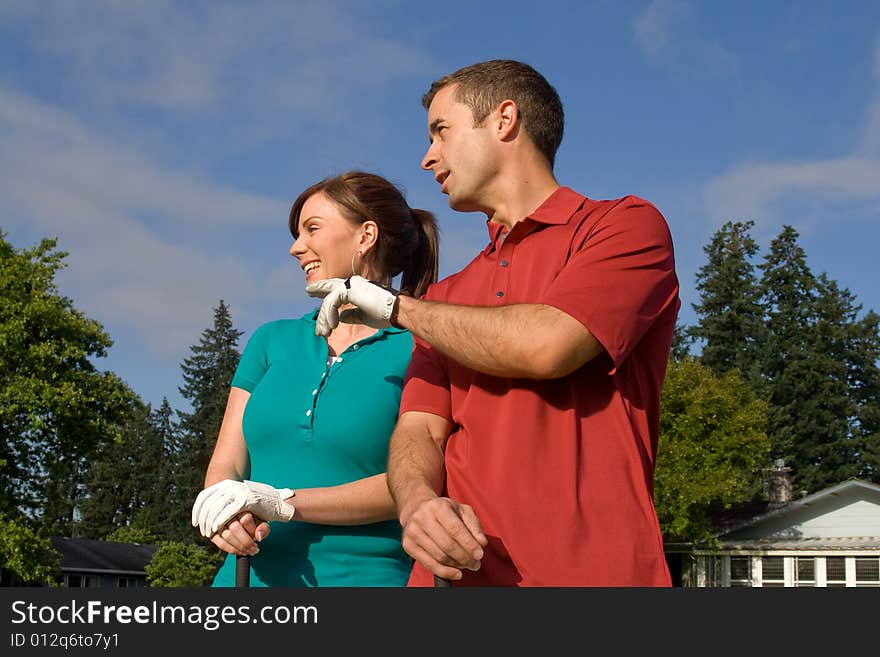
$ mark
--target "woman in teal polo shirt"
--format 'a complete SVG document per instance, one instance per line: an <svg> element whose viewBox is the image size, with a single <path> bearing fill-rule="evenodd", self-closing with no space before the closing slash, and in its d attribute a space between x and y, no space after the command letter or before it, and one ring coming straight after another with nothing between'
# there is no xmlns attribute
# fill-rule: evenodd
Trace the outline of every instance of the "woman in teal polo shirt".
<svg viewBox="0 0 880 657"><path fill-rule="evenodd" d="M412 563L400 545L401 531L385 477L388 441L396 422L403 381L413 346L411 333L393 326L379 329L342 322L326 340L315 335L316 310L298 319L273 321L259 327L248 341L233 379L218 440L205 477L205 487L193 506L193 525L228 555L212 585L234 586L235 554L251 554L251 586L404 586ZM306 285L327 278L346 278L354 273L387 284L400 273L402 292L419 297L437 277L438 245L436 222L431 213L410 208L399 190L384 178L363 172L350 172L318 182L299 195L290 212L289 225L295 240L290 250L305 273Z"/></svg>

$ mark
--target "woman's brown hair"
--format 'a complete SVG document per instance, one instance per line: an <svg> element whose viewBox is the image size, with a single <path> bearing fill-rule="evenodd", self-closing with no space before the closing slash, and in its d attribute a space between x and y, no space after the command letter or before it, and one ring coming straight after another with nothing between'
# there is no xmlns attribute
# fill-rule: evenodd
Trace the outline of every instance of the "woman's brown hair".
<svg viewBox="0 0 880 657"><path fill-rule="evenodd" d="M356 223L375 222L379 229L378 243L364 257L371 266L390 279L402 273L401 292L417 298L425 293L429 285L438 279L439 237L435 216L428 211L410 208L401 191L393 184L381 176L359 171L351 171L323 179L303 191L293 204L289 217L289 229L294 238L298 238L300 213L306 200L318 192L323 193L340 207L347 219Z"/></svg>

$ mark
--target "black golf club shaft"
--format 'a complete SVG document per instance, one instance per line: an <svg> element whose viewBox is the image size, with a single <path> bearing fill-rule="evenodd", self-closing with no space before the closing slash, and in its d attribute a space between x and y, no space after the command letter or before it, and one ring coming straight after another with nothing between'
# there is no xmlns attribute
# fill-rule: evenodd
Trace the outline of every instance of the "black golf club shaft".
<svg viewBox="0 0 880 657"><path fill-rule="evenodd" d="M236 555L235 585L237 587L249 587L250 579L250 557L247 555Z"/></svg>

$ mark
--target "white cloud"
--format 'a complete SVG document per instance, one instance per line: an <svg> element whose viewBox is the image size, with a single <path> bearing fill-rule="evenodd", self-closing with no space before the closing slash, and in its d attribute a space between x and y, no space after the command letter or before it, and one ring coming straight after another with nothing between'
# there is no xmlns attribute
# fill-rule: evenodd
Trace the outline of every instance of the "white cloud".
<svg viewBox="0 0 880 657"><path fill-rule="evenodd" d="M654 0L636 17L633 27L633 34L636 44L645 52L651 55L658 55L669 45L675 21L681 18L686 9L686 5L679 1L673 0Z"/></svg>
<svg viewBox="0 0 880 657"><path fill-rule="evenodd" d="M767 206L781 195L794 192L807 196L842 201L861 201L880 200L880 162L856 157L847 157L839 159L798 163L741 164L707 184L704 194L706 205L715 215L715 220L738 219L753 219L759 222L767 213Z"/></svg>
<svg viewBox="0 0 880 657"><path fill-rule="evenodd" d="M865 135L859 150L862 152L875 157L880 157L880 40L879 38L874 51L873 69L875 88L879 90L875 95L871 104L868 109L867 124Z"/></svg>
<svg viewBox="0 0 880 657"><path fill-rule="evenodd" d="M632 33L635 44L654 62L663 66L675 74L689 77L710 78L734 75L738 72L739 64L736 55L720 43L706 36L692 3L686 0L653 0L635 18L632 25Z"/></svg>
<svg viewBox="0 0 880 657"><path fill-rule="evenodd" d="M303 294L302 275L286 252L286 217L290 201L249 193L221 180L233 170L253 175L246 165L265 141L272 147L260 169L283 167L277 177L297 181L297 166L314 168L339 159L358 161L353 153L366 152L382 135L362 139L365 127L349 120L370 103L383 102L383 90L408 76L423 78L432 61L414 37L389 31L376 6L352 2L173 2L169 0L94 0L87 2L8 0L0 4L0 17L11 57L0 69L0 225L18 248L27 240L58 235L60 248L70 253L58 282L81 310L103 323L117 343L113 352L125 360L144 363L143 352L167 365L178 362L186 346L196 343L220 297L230 305L237 326L246 330L263 320L297 313L312 302ZM250 180L251 187L287 189L286 182ZM279 147L294 149L295 157L272 161ZM335 126L325 134L314 126Z"/></svg>
<svg viewBox="0 0 880 657"><path fill-rule="evenodd" d="M191 5L164 0L119 3L112 0L97 0L87 3L20 3L7 20L15 20L31 34L40 51L70 68L74 79L66 82L91 93L98 102L110 105L163 108L187 112L236 112L240 121L264 128L268 118L277 130L290 129L290 118L284 113L292 108L316 118L333 118L357 97L357 91L383 85L392 80L421 71L430 61L424 52L401 41L384 37L372 11L357 3L331 2L215 2Z"/></svg>
<svg viewBox="0 0 880 657"><path fill-rule="evenodd" d="M772 203L787 193L797 193L801 199L809 201L819 199L842 203L854 203L879 208L873 212L880 219L880 44L874 52L875 95L870 104L862 138L848 152L836 157L814 161L746 163L735 165L727 172L709 181L705 187L703 196L707 210L716 222L732 219L753 219L759 224L773 220ZM786 223L794 225L799 223L798 217L786 217Z"/></svg>
<svg viewBox="0 0 880 657"><path fill-rule="evenodd" d="M287 203L225 189L186 171L168 171L144 156L121 151L73 117L20 94L0 89L0 180L5 225L60 237L59 248L70 252L65 280L78 290L77 301L99 320L119 322L139 332L150 346L162 354L180 349L180 335L197 336L217 299L263 300L263 287L234 249L218 257L210 251L211 241L200 236L221 233L234 236L237 231L278 222L287 212Z"/></svg>

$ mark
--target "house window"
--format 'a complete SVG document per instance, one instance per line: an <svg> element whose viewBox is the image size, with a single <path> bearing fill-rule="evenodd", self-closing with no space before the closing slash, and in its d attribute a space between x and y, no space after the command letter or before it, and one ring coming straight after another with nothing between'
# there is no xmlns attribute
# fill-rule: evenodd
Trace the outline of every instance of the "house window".
<svg viewBox="0 0 880 657"><path fill-rule="evenodd" d="M64 578L64 586L70 588L83 588L96 585L91 580L91 578L87 575L67 574Z"/></svg>
<svg viewBox="0 0 880 657"><path fill-rule="evenodd" d="M726 585L726 569L728 557L724 556L711 556L707 555L700 558L697 568L696 576L697 580L697 586L704 587L722 587Z"/></svg>
<svg viewBox="0 0 880 657"><path fill-rule="evenodd" d="M816 587L815 566L815 559L812 557L795 557L795 586L800 587Z"/></svg>
<svg viewBox="0 0 880 657"><path fill-rule="evenodd" d="M856 587L876 587L880 586L880 558L876 557L854 557L855 565Z"/></svg>
<svg viewBox="0 0 880 657"><path fill-rule="evenodd" d="M751 561L749 557L730 557L730 587L751 587L751 568L750 570Z"/></svg>
<svg viewBox="0 0 880 657"><path fill-rule="evenodd" d="M846 570L845 557L833 556L835 557L826 557L826 579L828 587L846 587Z"/></svg>
<svg viewBox="0 0 880 657"><path fill-rule="evenodd" d="M119 576L117 582L117 588L136 588L144 586L144 580L135 577L131 577Z"/></svg>
<svg viewBox="0 0 880 657"><path fill-rule="evenodd" d="M785 587L784 566L784 557L762 557L762 587Z"/></svg>

